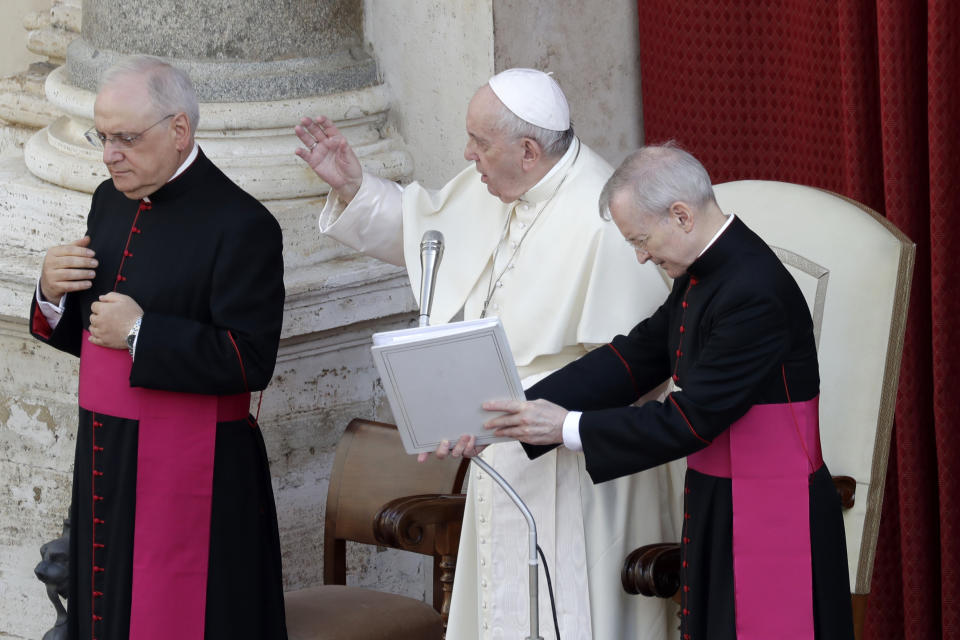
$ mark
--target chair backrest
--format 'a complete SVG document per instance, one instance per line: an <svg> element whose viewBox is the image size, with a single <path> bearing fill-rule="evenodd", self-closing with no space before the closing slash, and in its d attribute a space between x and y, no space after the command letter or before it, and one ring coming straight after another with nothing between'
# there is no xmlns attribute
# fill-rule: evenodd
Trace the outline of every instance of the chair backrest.
<svg viewBox="0 0 960 640"><path fill-rule="evenodd" d="M850 475L857 483L855 505L844 514L851 585L855 594L869 593L881 508L915 248L914 244L888 221L866 207L839 195L815 188L773 181L737 181L714 186L719 207L726 213L735 213L771 246L798 281L813 315L817 337L821 379L820 424L824 458L833 476Z"/></svg>
<svg viewBox="0 0 960 640"><path fill-rule="evenodd" d="M345 545L346 540L375 545L380 544L374 537L373 518L386 503L396 498L421 494L460 494L466 469L462 459L430 460L422 464L404 451L399 433L394 425L371 421L353 419L338 442L327 495L324 537L324 584L346 584ZM432 545L425 541L421 553L432 554Z"/></svg>

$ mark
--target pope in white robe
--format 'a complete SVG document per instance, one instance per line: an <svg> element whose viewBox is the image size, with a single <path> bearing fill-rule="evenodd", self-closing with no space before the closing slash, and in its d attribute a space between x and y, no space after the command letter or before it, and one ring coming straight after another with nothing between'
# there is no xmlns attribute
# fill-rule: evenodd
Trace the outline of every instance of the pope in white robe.
<svg viewBox="0 0 960 640"><path fill-rule="evenodd" d="M364 172L343 136L327 118L304 119L296 131L306 147L296 151L333 189L319 217L321 231L364 253L396 265L406 265L415 295L420 289L419 243L424 231L434 229L445 235L444 257L437 277L431 324L449 321L462 310L464 319L499 315L525 386L625 331L656 309L669 292L663 277L652 264L640 265L614 226L600 218L596 202L613 168L572 134L566 100L555 81L540 71L513 69L494 76L472 99L467 114L468 143L464 156L475 163L436 192L414 183L404 187ZM620 586L620 570L625 556L639 545L679 539L683 466L672 464L595 486L585 472L583 455L560 448L531 462L516 442L487 446L481 456L507 480L532 511L554 588L561 638L662 640L675 637L677 623L666 601L627 595ZM447 636L448 640L470 640L527 637L529 628L527 524L513 503L477 466L468 475L468 497L460 543ZM544 572L540 572L539 631L545 639L555 638Z"/></svg>

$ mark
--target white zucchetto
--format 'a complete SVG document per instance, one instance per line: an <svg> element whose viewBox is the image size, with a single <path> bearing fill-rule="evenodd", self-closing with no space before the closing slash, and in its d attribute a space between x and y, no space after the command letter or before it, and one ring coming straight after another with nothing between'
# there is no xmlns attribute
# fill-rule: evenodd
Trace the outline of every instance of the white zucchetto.
<svg viewBox="0 0 960 640"><path fill-rule="evenodd" d="M556 131L566 131L570 126L569 105L562 90L554 79L546 73L534 69L522 68L515 68L506 70L490 78L488 85L503 104L513 113L526 122L545 129Z"/></svg>

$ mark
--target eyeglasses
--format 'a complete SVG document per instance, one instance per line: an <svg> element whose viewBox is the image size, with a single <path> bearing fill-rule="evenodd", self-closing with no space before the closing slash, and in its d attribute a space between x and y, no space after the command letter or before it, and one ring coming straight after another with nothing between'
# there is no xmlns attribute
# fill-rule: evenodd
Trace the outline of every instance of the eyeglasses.
<svg viewBox="0 0 960 640"><path fill-rule="evenodd" d="M101 150L105 148L108 142L125 149L128 149L134 146L141 138L145 133L162 122L177 115L171 114L162 118L142 131L136 134L120 133L114 136L108 136L96 130L96 127L92 127L84 133L85 139L94 147Z"/></svg>

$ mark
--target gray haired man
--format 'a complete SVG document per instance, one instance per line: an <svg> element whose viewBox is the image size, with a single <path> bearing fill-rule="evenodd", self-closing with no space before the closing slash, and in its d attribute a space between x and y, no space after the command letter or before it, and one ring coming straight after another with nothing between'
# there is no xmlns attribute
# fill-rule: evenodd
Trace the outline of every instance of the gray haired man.
<svg viewBox="0 0 960 640"><path fill-rule="evenodd" d="M250 394L267 386L276 360L284 298L281 231L273 215L211 164L194 140L200 109L188 75L154 57L136 57L122 62L105 73L94 106L94 126L85 136L101 153L111 177L94 191L84 237L47 251L31 313L31 333L46 344L80 357L79 414L71 512L69 638L102 640L179 638L240 639L286 638L277 522L264 442L255 419L249 415Z"/></svg>

